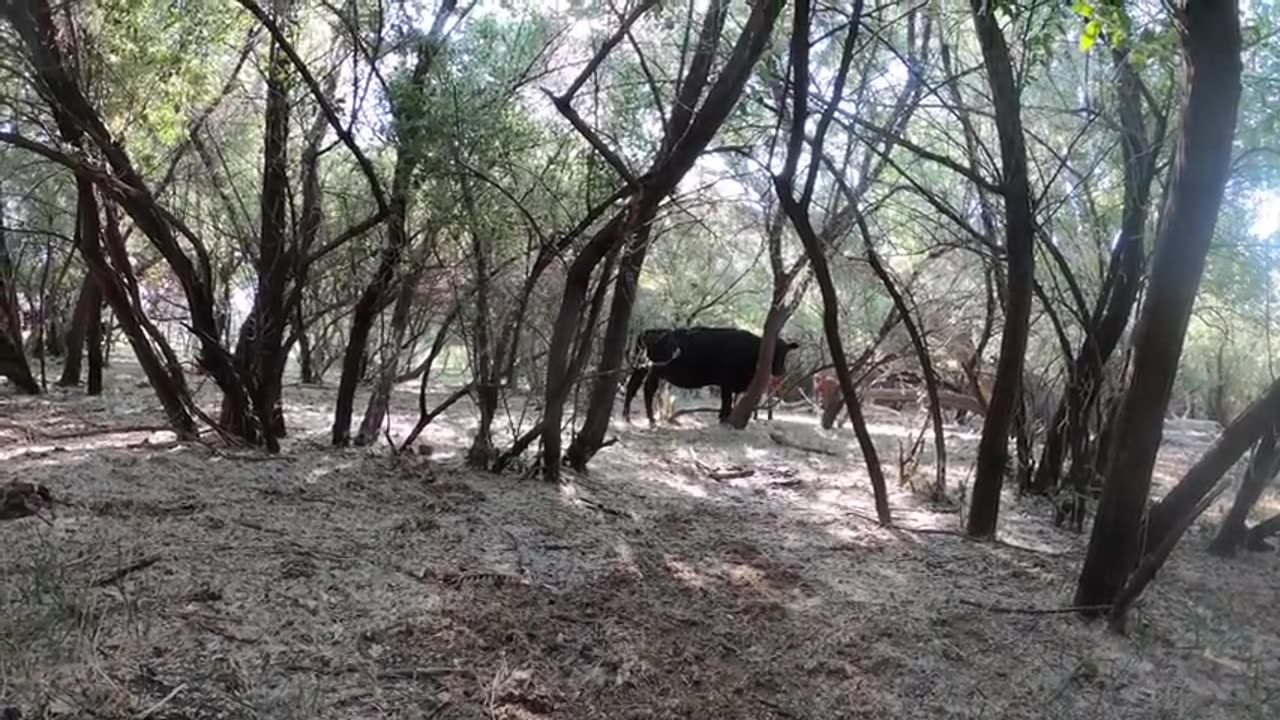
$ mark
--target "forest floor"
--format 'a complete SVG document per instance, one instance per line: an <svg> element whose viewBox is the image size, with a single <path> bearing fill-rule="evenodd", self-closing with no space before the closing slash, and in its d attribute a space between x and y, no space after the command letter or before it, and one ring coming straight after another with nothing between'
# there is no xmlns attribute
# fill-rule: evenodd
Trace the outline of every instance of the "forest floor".
<svg viewBox="0 0 1280 720"><path fill-rule="evenodd" d="M1067 613L1041 612L1068 605L1086 538L1052 528L1048 505L1006 495L998 543L975 543L958 536L960 512L921 501L895 478L899 446L918 425L915 418L873 409L873 429L893 490L894 530L877 526L863 462L848 428L823 432L810 412L794 412L736 433L713 424L714 416L685 416L679 425L615 427L620 440L562 486L471 471L461 465L474 417L461 405L431 425L422 439L433 450L391 457L385 448L337 450L326 447L333 388L288 387L289 438L279 457L173 442L167 432L104 432L161 422L135 368L113 368L107 396L89 399L78 389L32 399L0 394L0 479L43 482L61 502L53 516L0 523L0 717L169 718L1197 718L1280 718L1280 556L1266 553L1219 561L1203 551L1221 506L1192 531L1135 612L1127 638ZM1167 488L1211 441L1214 429L1185 424L1169 426L1155 481ZM948 436L951 490L970 482L977 430L956 426ZM393 434L400 438L416 417L416 392L407 386L396 393Z"/></svg>

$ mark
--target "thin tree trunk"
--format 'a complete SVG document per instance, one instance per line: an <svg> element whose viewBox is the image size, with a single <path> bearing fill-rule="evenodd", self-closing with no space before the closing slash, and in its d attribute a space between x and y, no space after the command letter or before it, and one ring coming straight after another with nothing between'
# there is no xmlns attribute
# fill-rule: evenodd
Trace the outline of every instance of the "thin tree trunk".
<svg viewBox="0 0 1280 720"><path fill-rule="evenodd" d="M103 250L103 240L114 241L120 238L106 239L103 234L94 185L88 178L77 176L78 214L83 224L80 233L80 251L96 282L102 290L134 352L135 357L154 390L171 426L180 439L190 439L196 436L195 426L189 410L190 402L185 389L170 373L160 355L152 345L152 339L140 318L141 310L134 305L124 279L127 268L112 268Z"/></svg>
<svg viewBox="0 0 1280 720"><path fill-rule="evenodd" d="M95 282L94 298L88 312L89 316L86 323L85 347L87 358L87 395L96 396L101 394L103 389L103 375L104 357L103 338L102 301L101 292L97 291Z"/></svg>
<svg viewBox="0 0 1280 720"><path fill-rule="evenodd" d="M823 302L823 325L826 338L847 411L862 453L873 489L877 514L880 524L887 526L891 524L891 515L887 495L887 487L876 449L865 422L845 353L839 325L839 301L823 250L805 212L792 199L790 187L778 187L779 199L797 231L813 269Z"/></svg>
<svg viewBox="0 0 1280 720"><path fill-rule="evenodd" d="M40 394L41 388L32 374L25 355L22 338L22 318L15 285L15 269L9 254L5 229L4 202L0 200L0 374L10 379L19 390L29 394Z"/></svg>
<svg viewBox="0 0 1280 720"><path fill-rule="evenodd" d="M80 383L84 352L90 314L93 303L101 304L101 295L93 281L90 273L86 270L80 286L71 324L66 334L63 372L57 384L63 387L74 387Z"/></svg>
<svg viewBox="0 0 1280 720"><path fill-rule="evenodd" d="M602 344L597 374L590 390L587 413L581 429L566 452L566 459L573 469L583 473L589 461L604 444L625 359L631 317L637 293L639 276L648 250L652 215L647 221L643 221L622 260L611 303L610 314Z"/></svg>
<svg viewBox="0 0 1280 720"><path fill-rule="evenodd" d="M764 50L782 6L781 0L760 0L754 6L719 76L683 134L668 152L660 152L637 192L619 213L587 243L570 265L559 310L554 322L548 357L544 408L543 457L542 469L546 480L557 483L560 476L563 405L576 381L568 361L569 341L579 324L590 279L596 266L607 256L615 254L645 223L690 170L738 102L758 58ZM593 132L582 123L565 98L556 98L556 106L579 130L598 142ZM607 158L612 153L598 147Z"/></svg>
<svg viewBox="0 0 1280 720"><path fill-rule="evenodd" d="M415 270L402 279L393 310L390 325L390 337L383 342L383 354L363 420L354 442L355 446L367 446L377 441L379 431L388 413L391 393L398 370L398 360L416 293L421 270Z"/></svg>
<svg viewBox="0 0 1280 720"><path fill-rule="evenodd" d="M1184 56L1186 89L1181 114L1181 126L1168 203L1162 217L1143 308L1133 336L1133 378L1121 402L1116 426L1124 429L1125 442L1114 444L1106 465L1105 484L1075 596L1076 606L1098 606L1113 603L1140 555L1140 530L1169 396L1180 359L1189 318L1201 278L1227 180L1241 87L1241 33L1237 3L1206 0L1185 0L1177 12Z"/></svg>
<svg viewBox="0 0 1280 720"><path fill-rule="evenodd" d="M1010 428L1019 398L1028 336L1034 274L1034 222L1020 109L1020 100L1008 48L992 4L982 0L971 0L972 14L990 86L1000 144L1004 195L1008 286L1004 305L1005 321L993 388L979 445L974 484L966 530L969 536L982 538L993 537L996 531L1004 475L1008 462L1008 441Z"/></svg>
<svg viewBox="0 0 1280 720"><path fill-rule="evenodd" d="M375 318L384 304L410 240L406 225L410 191L415 184L414 175L428 145L426 135L430 130L416 107L393 105L392 111L403 134L399 140L390 196L387 202L387 235L373 278L360 295L352 317L335 406L332 440L333 445L341 447L350 443L350 428L356 390L363 376L365 354ZM442 45L445 22L456 6L452 1L440 4L428 34L419 41L414 65L408 83L415 93L422 90Z"/></svg>
<svg viewBox="0 0 1280 720"><path fill-rule="evenodd" d="M1104 369L1119 342L1128 323L1141 284L1144 256L1144 238L1157 157L1164 137L1165 115L1159 114L1150 140L1143 116L1141 81L1129 60L1127 49L1119 49L1113 55L1117 69L1122 158L1124 166L1124 202L1120 235L1112 252L1104 288L1082 346L1074 361L1069 383L1047 432L1035 478L1029 489L1035 492L1049 492L1060 480L1065 450L1069 448L1073 462L1084 461L1089 431L1088 417L1099 396Z"/></svg>
<svg viewBox="0 0 1280 720"><path fill-rule="evenodd" d="M1155 546L1162 542L1181 517L1213 488L1224 474L1256 443L1271 430L1280 414L1280 381L1275 381L1265 394L1227 425L1213 445L1184 475L1169 493L1151 508L1148 514L1146 545Z"/></svg>

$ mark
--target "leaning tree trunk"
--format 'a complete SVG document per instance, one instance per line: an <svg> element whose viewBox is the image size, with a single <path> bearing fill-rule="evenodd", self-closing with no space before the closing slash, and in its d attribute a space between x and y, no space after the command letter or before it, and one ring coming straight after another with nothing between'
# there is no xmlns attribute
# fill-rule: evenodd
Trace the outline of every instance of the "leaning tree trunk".
<svg viewBox="0 0 1280 720"><path fill-rule="evenodd" d="M1185 66L1180 131L1167 204L1162 217L1143 308L1133 336L1133 378L1121 402L1117 425L1125 434L1124 442L1114 443L1106 465L1105 484L1075 595L1075 606L1092 607L1110 604L1117 596L1138 559L1141 546L1140 527L1151 484L1151 476L1162 433L1163 420L1230 169L1231 151L1241 90L1241 32L1237 3L1218 0L1184 0L1177 14Z"/></svg>
<svg viewBox="0 0 1280 720"><path fill-rule="evenodd" d="M581 429L566 452L566 459L572 468L580 472L585 471L587 463L604 444L625 359L631 318L638 287L638 280L648 248L652 215L649 220L643 221L621 262L611 301L610 315L607 323L598 365L599 370L590 390L587 413Z"/></svg>
<svg viewBox="0 0 1280 720"><path fill-rule="evenodd" d="M985 64L994 107L996 125L1000 143L1006 224L1007 288L1004 306L1005 320L994 385L979 444L974 485L966 531L972 537L991 537L995 534L1005 470L1008 463L1008 443L1009 433L1019 399L1028 334L1034 276L1034 221L1020 108L1020 100L1008 47L997 18L994 4L981 0L971 0L973 18Z"/></svg>
<svg viewBox="0 0 1280 720"><path fill-rule="evenodd" d="M867 428L843 345L839 323L839 300L822 247L805 211L794 202L791 187L779 186L778 191L779 198L801 240L812 267L823 301L823 327L842 395L871 480L878 519L883 526L891 525L891 516L887 494L887 485L874 443Z"/></svg>
<svg viewBox="0 0 1280 720"><path fill-rule="evenodd" d="M736 429L745 429L768 388L772 374L773 362L782 328L791 314L793 307L787 298L794 275L787 273L776 278L770 306L765 318L753 376L747 388L738 399L725 423Z"/></svg>
<svg viewBox="0 0 1280 720"><path fill-rule="evenodd" d="M1266 393L1227 425L1213 445L1180 480L1170 492L1150 509L1148 516L1146 544L1149 548L1162 542L1179 519L1209 493L1222 477L1248 450L1271 430L1280 414L1280 381L1276 381Z"/></svg>
<svg viewBox="0 0 1280 720"><path fill-rule="evenodd" d="M398 370L398 359L416 294L417 286L421 271L415 270L402 279L393 310L390 325L390 337L384 339L382 355L372 391L361 426L353 443L357 446L366 446L375 442L389 409L391 393Z"/></svg>
<svg viewBox="0 0 1280 720"><path fill-rule="evenodd" d="M579 324L590 279L597 265L606 257L622 247L644 224L692 168L738 102L757 60L764 50L783 4L780 0L760 0L753 7L728 59L685 132L669 151L659 153L637 190L624 207L579 253L570 265L559 309L554 323L548 356L544 407L542 467L545 480L559 481L562 458L561 422L564 414L563 405L577 378L569 362L570 340ZM574 87L567 98L553 98L558 110L577 126L582 122L569 104ZM625 176L630 173L608 148L602 151ZM587 135L599 142L593 131L585 127Z"/></svg>
<svg viewBox="0 0 1280 720"><path fill-rule="evenodd" d="M1089 430L1089 415L1100 394L1104 369L1119 342L1128 323L1141 282L1144 258L1144 236L1157 157L1163 139L1165 122L1163 113L1157 117L1156 126L1150 140L1142 112L1142 83L1128 58L1128 49L1120 49L1113 54L1117 68L1122 157L1124 165L1124 202L1120 235L1112 252L1108 273L1095 315L1069 375L1071 380L1048 428L1035 478L1029 489L1036 492L1048 492L1059 483L1065 452L1070 447L1072 463L1086 461Z"/></svg>
<svg viewBox="0 0 1280 720"><path fill-rule="evenodd" d="M1248 516L1268 485L1280 469L1280 455L1277 451L1277 424L1273 421L1257 443L1236 497L1217 534L1208 547L1210 554L1226 557L1233 556L1245 541L1247 529L1246 524Z"/></svg>
<svg viewBox="0 0 1280 720"><path fill-rule="evenodd" d="M80 175L77 179L78 213L82 223L79 250L119 323L134 352L135 357L155 392L166 413L169 423L181 440L196 437L195 425L188 408L191 403L185 389L166 368L166 362L152 344L152 339L139 316L142 310L134 306L124 278L130 269L112 267L104 250L102 242L116 240L104 237L101 226L97 199L92 181ZM121 254L117 248L116 257Z"/></svg>

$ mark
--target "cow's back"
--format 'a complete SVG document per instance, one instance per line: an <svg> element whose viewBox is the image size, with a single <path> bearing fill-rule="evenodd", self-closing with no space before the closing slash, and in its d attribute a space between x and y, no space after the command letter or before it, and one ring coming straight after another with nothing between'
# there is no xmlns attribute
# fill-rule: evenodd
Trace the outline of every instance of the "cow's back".
<svg viewBox="0 0 1280 720"><path fill-rule="evenodd" d="M687 388L715 385L734 393L745 390L754 372L759 349L759 338L748 331L732 328L693 327L673 331L668 339L679 348L679 354L663 368L663 376L674 385ZM667 354L660 351L649 354L655 362L662 362L666 357L654 357ZM659 350L665 350L664 343L659 343Z"/></svg>

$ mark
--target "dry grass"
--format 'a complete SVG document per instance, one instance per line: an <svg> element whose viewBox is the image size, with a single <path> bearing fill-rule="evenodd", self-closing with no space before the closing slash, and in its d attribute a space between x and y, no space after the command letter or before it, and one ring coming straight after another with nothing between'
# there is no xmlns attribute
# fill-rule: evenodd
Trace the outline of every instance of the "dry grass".
<svg viewBox="0 0 1280 720"><path fill-rule="evenodd" d="M810 415L792 414L735 433L686 416L679 427L618 429L622 440L598 457L591 474L559 487L472 472L458 465L472 419L462 407L427 430L432 458L325 448L330 392L319 388L289 388L291 435L282 457L270 458L169 443L166 433L72 434L89 428L146 426L158 417L145 390L116 369L110 397L0 398L0 477L43 482L63 501L50 525L33 518L0 525L0 708L18 707L26 718L1267 718L1280 716L1276 556L1254 554L1226 563L1202 552L1213 517L1181 548L1137 613L1130 638L1117 638L1070 615L1012 615L982 608L1052 608L1068 601L1084 540L1048 525L1049 508L1006 498L999 544L980 544L937 531L961 526L955 507L932 507L897 487L892 498L898 530L875 526L864 472L849 431L823 432ZM1170 434L1156 480L1167 485L1211 441L1211 434L1184 428ZM873 428L888 466L918 422L873 411ZM953 487L968 480L976 436L956 427L950 440ZM402 434L413 419L414 397L398 396L394 429ZM836 452L831 456L782 446L769 435ZM930 478L927 454L918 477Z"/></svg>

